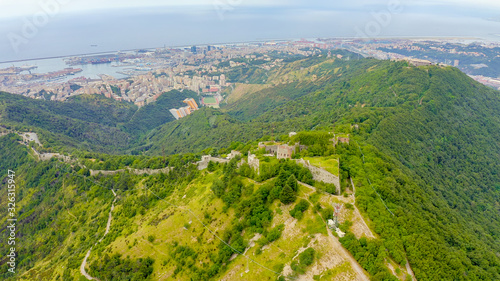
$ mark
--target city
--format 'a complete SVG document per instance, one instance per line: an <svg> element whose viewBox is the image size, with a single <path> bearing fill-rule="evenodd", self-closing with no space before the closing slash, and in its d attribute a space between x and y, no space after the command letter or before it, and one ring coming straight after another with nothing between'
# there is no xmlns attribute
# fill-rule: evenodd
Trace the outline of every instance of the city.
<svg viewBox="0 0 500 281"><path fill-rule="evenodd" d="M165 91L189 89L199 94L199 103L205 106L218 107L224 99L224 90L231 85L225 74L232 69L253 65L266 70L282 65L282 59L276 58L275 54L283 54L283 57L296 55L305 57L323 50L344 48L366 57L395 60L408 60L419 65L432 64L451 65L460 68L467 73L469 68L476 69L489 67L484 64L464 64L458 59L451 60L446 58L446 54L459 55L468 58L495 56L500 57L500 43L474 43L487 50L493 51L493 54L479 51L464 51L449 47L452 42L464 48L468 46L458 42L466 39L380 39L376 40L320 39L313 41L303 39L294 41L251 43L222 46L209 46L182 48L161 48L124 53L64 58L69 67L58 71L40 74L30 73L38 67L30 65L0 69L0 90L23 95L37 99L46 99L63 101L72 96L84 94L97 94L118 100L132 102L140 107L153 102ZM119 79L105 73L100 74L98 79L83 77L73 77L83 70L75 67L87 64L112 64L113 67L121 70L117 72L128 77ZM469 76L483 84L500 89L500 78L475 74L469 70ZM424 47L429 50L443 54L441 60L426 56Z"/></svg>

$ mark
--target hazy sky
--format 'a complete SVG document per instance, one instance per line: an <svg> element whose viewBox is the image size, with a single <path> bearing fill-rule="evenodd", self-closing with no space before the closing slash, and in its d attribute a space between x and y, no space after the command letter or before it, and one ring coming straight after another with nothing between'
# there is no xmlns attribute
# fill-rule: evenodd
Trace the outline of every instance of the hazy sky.
<svg viewBox="0 0 500 281"><path fill-rule="evenodd" d="M351 0L347 1L323 0L316 1L294 0L192 0L170 1L144 0L0 0L0 61L38 57L75 54L84 52L125 50L125 49L210 43L248 41L263 39L276 39L332 37L440 36L458 36L477 37L500 40L500 16L500 0ZM99 47L90 48L91 44Z"/></svg>
<svg viewBox="0 0 500 281"><path fill-rule="evenodd" d="M109 9L143 7L180 7L184 6L197 7L211 7L225 5L232 8L259 7L280 7L288 9L306 8L313 10L321 10L354 9L362 11L377 6L386 6L392 2L398 2L409 9L418 8L426 8L430 10L437 6L447 6L467 8L471 8L475 10L482 9L493 13L500 11L500 1L494 0L403 0L396 1L386 0L359 0L339 1L323 0L315 1L293 0L177 0L175 1L169 0L164 1L152 0L44 0L0 0L0 18L26 16L37 12L45 4L56 2L61 8L61 13L102 10Z"/></svg>

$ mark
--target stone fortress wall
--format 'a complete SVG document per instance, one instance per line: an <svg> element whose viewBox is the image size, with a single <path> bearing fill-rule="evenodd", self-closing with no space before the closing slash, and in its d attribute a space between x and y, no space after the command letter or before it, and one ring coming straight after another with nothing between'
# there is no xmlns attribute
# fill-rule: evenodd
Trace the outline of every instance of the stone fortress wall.
<svg viewBox="0 0 500 281"><path fill-rule="evenodd" d="M341 189L340 186L340 178L321 168L312 165L307 161L303 159L299 159L297 160L293 160L300 164L304 166L310 170L313 176L313 179L316 181L332 184L334 184L336 188L337 192L337 194L339 194Z"/></svg>
<svg viewBox="0 0 500 281"><path fill-rule="evenodd" d="M125 170L127 170L131 173L138 175L147 174L151 175L161 173L168 173L173 168L169 167L168 167L160 169L136 169L128 167L126 169L112 170L90 170L90 175L93 176L100 174L107 176L108 175L113 175L118 173L125 172Z"/></svg>
<svg viewBox="0 0 500 281"><path fill-rule="evenodd" d="M221 158L213 157L210 155L206 155L202 156L202 160L196 163L198 166L198 170L202 170L207 168L210 161L220 163L227 163L232 159L239 155L241 156L241 153L233 150L227 157L228 158Z"/></svg>

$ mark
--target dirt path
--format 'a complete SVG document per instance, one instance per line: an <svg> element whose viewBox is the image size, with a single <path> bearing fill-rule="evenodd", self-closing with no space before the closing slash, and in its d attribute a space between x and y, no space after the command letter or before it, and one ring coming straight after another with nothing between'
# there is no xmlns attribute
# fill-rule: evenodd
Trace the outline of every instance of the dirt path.
<svg viewBox="0 0 500 281"><path fill-rule="evenodd" d="M114 209L114 204L116 201L116 197L113 202L110 210L107 224L105 232L103 236L98 242L101 242L105 236L109 233L110 228L112 219L112 212Z"/></svg>
<svg viewBox="0 0 500 281"><path fill-rule="evenodd" d="M84 276L89 280L100 280L96 278L91 276L87 273L85 268L86 266L87 260L91 252L92 247L91 249L89 249L80 267L80 273Z"/></svg>
<svg viewBox="0 0 500 281"><path fill-rule="evenodd" d="M104 235L94 244L96 245L101 242L108 233L109 233L111 225L112 217L112 213L114 209L114 203L116 202L117 198L116 192L112 189L113 194L115 198L114 198L109 214L106 229ZM93 247L91 247L84 258L80 267L80 272L83 276L89 280L98 280L100 279L90 276L86 271L86 266L88 258L90 255L92 248Z"/></svg>

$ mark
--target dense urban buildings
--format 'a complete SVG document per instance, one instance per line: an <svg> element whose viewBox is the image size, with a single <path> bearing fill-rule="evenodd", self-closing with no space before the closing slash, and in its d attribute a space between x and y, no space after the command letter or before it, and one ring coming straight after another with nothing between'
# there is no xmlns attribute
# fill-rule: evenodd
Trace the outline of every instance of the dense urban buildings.
<svg viewBox="0 0 500 281"><path fill-rule="evenodd" d="M170 109L170 111L172 114L177 120L190 114L194 111L199 109L199 108L196 102L193 98L189 98L191 99L185 99L183 102L187 104L189 106L178 108L180 109Z"/></svg>
<svg viewBox="0 0 500 281"><path fill-rule="evenodd" d="M0 69L0 90L23 95L36 99L65 100L72 96L84 94L96 94L133 103L140 107L155 101L163 93L173 90L191 90L199 94L202 105L218 108L220 103L224 101L224 90L232 85L227 78L227 72L238 67L256 66L264 70L269 70L282 64L282 60L273 55L279 53L289 56L306 56L319 53L323 50L346 49L364 57L374 57L379 59L406 60L413 65L428 65L432 64L451 65L459 68L474 79L486 85L500 89L500 70L494 69L488 65L488 60L499 59L499 43L473 43L458 39L387 39L367 40L345 39L319 39L312 41L303 39L298 41L269 42L211 46L195 46L183 48L162 48L123 53L65 58L65 62L70 67L46 73L36 73L38 66L28 65ZM119 79L108 73L99 73L99 78L75 77L85 65L111 65L123 78ZM349 60L350 56L343 58L339 54L336 58Z"/></svg>

